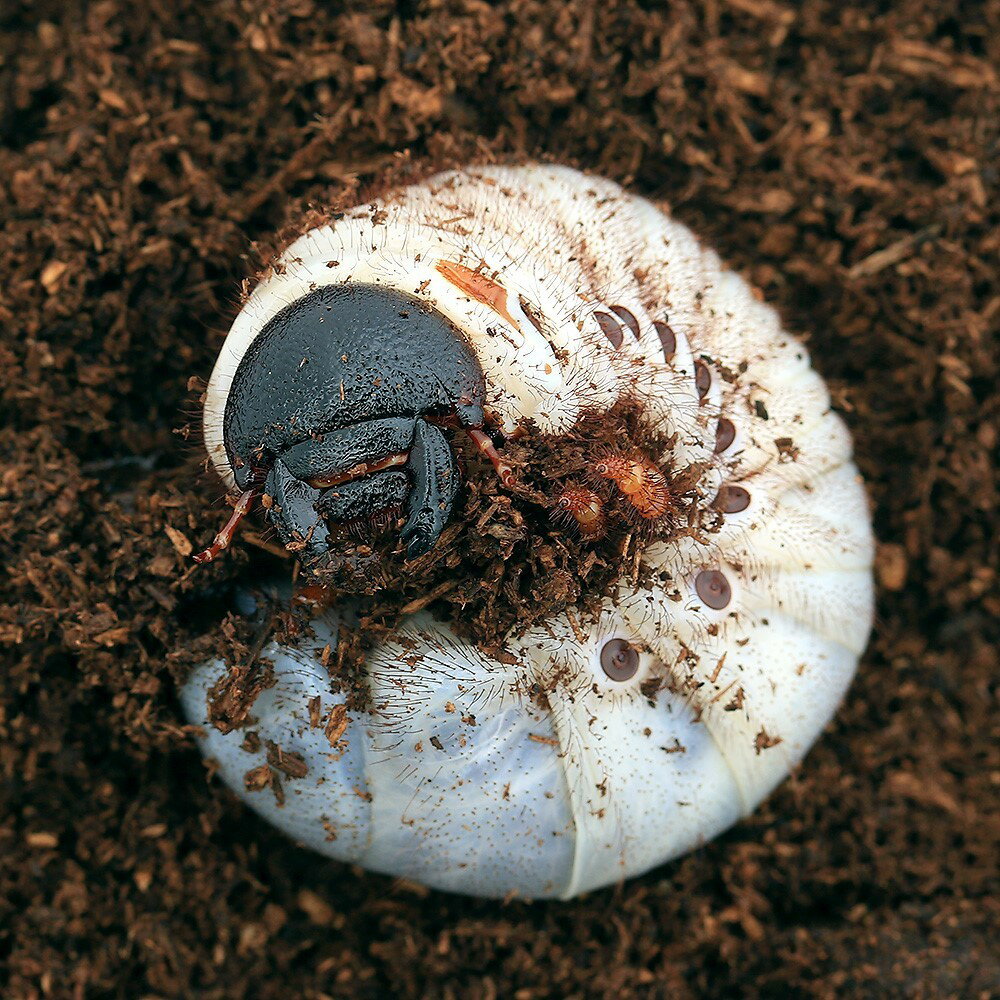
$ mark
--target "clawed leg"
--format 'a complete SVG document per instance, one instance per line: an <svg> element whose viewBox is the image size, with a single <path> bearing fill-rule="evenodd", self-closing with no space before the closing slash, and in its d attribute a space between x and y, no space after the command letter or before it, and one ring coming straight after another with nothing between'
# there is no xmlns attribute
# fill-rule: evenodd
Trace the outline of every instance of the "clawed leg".
<svg viewBox="0 0 1000 1000"><path fill-rule="evenodd" d="M448 440L441 428L416 417L393 417L352 425L297 444L274 461L263 487L265 515L285 545L299 551L304 559L313 561L328 553L330 538L327 522L358 521L390 507L405 506L407 518L400 535L411 560L429 551L437 541L449 519L460 484L459 471ZM503 482L508 484L514 476L484 432L473 429L470 433L482 452L493 462ZM232 531L228 525L212 548L199 556L204 562L227 544ZM234 525L253 501L257 491L248 492L232 520Z"/></svg>
<svg viewBox="0 0 1000 1000"><path fill-rule="evenodd" d="M321 492L292 475L282 460L277 459L270 471L264 486L265 502L265 517L275 528L283 544L299 548L306 557L316 558L323 555L328 549L329 534L323 518L317 513L316 504Z"/></svg>
<svg viewBox="0 0 1000 1000"><path fill-rule="evenodd" d="M234 505L233 511L223 528L217 533L209 547L193 556L195 563L203 564L213 561L223 551L229 547L239 525L249 512L253 505L260 495L260 486L254 485L242 493Z"/></svg>
<svg viewBox="0 0 1000 1000"><path fill-rule="evenodd" d="M502 458L489 435L485 432L477 428L467 428L467 432L480 452L489 460L494 467L502 485L508 489L515 483L515 475L513 469Z"/></svg>
<svg viewBox="0 0 1000 1000"><path fill-rule="evenodd" d="M417 422L407 468L412 478L412 488L407 508L408 517L401 533L402 540L407 544L407 556L412 559L429 551L437 541L448 520L459 485L459 473L452 450L442 430L421 420Z"/></svg>

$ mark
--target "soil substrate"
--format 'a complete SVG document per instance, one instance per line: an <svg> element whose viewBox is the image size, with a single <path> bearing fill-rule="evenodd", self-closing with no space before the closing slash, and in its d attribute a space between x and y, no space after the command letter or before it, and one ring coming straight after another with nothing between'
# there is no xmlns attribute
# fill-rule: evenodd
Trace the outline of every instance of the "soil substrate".
<svg viewBox="0 0 1000 1000"><path fill-rule="evenodd" d="M1000 775L996 721L998 431L1000 4L935 2L535 0L325 4L315 0L5 1L0 9L0 990L3 997L587 997L983 997L1000 995L997 870ZM190 561L219 525L221 489L203 470L195 415L199 391L239 300L240 281L256 272L290 222L351 204L392 177L476 158L549 157L604 173L667 205L747 277L807 342L853 432L880 539L877 631L844 707L800 770L750 819L698 852L629 883L569 903L481 902L443 895L316 858L272 831L211 779L177 708L177 680L200 658L220 650L234 663L253 661L261 637L231 613L234 588L289 567L253 529L208 569Z"/></svg>

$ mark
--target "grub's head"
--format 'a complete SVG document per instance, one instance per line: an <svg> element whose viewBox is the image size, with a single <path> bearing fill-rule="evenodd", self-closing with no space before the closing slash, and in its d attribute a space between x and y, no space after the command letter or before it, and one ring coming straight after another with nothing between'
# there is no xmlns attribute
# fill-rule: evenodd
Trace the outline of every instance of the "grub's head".
<svg viewBox="0 0 1000 1000"><path fill-rule="evenodd" d="M250 315L250 329L233 345L231 334L209 386L206 401L206 442L215 466L242 497L259 495L281 540L309 558L320 558L329 548L328 523L361 520L388 509L400 507L407 517L402 533L411 557L431 548L447 520L458 485L458 469L442 427L479 428L483 422L484 377L475 356L457 328L428 305L405 293L373 285L338 284L309 289L254 330L250 303L237 322Z"/></svg>

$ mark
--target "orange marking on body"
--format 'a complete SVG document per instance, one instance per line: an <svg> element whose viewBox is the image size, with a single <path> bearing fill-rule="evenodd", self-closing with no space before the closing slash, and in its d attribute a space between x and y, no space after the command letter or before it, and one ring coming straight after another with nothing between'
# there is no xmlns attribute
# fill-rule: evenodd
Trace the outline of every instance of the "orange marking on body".
<svg viewBox="0 0 1000 1000"><path fill-rule="evenodd" d="M608 454L600 459L596 465L596 474L613 481L635 509L643 518L652 519L659 518L668 512L673 505L671 493L664 475L656 465L646 460L633 460L618 454Z"/></svg>
<svg viewBox="0 0 1000 1000"><path fill-rule="evenodd" d="M478 301L488 306L520 332L520 324L510 313L507 307L508 292L504 287L478 270L473 270L461 264L449 261L439 260L435 268L451 283Z"/></svg>
<svg viewBox="0 0 1000 1000"><path fill-rule="evenodd" d="M569 485L557 497L552 513L555 519L568 523L574 523L584 538L591 539L596 538L603 534L605 529L605 521L602 502L596 493L582 486Z"/></svg>
<svg viewBox="0 0 1000 1000"><path fill-rule="evenodd" d="M391 468L405 465L409 457L409 452L391 454L383 459L374 462L360 463L342 472L325 476L311 477L307 482L312 486L319 489L331 487Z"/></svg>

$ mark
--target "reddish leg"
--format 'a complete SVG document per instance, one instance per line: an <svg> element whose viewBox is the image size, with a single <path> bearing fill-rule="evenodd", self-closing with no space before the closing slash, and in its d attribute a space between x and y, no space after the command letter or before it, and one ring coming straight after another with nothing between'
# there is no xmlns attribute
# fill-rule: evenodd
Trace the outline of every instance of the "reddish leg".
<svg viewBox="0 0 1000 1000"><path fill-rule="evenodd" d="M319 489L324 489L343 484L388 469L406 465L409 460L409 452L393 453L382 460L360 463L343 472L327 476L317 476L305 480L312 486Z"/></svg>
<svg viewBox="0 0 1000 1000"><path fill-rule="evenodd" d="M468 428L467 432L474 442L479 451L492 463L503 486L509 488L514 485L516 479L515 474L511 466L504 462L488 434L478 428Z"/></svg>
<svg viewBox="0 0 1000 1000"><path fill-rule="evenodd" d="M207 548L193 557L196 563L203 564L211 562L230 545L238 525L249 512L254 502L260 496L261 486L252 486L241 494L235 505L232 513L224 526L215 537L211 545Z"/></svg>

